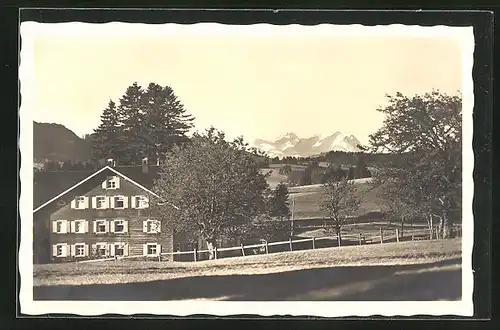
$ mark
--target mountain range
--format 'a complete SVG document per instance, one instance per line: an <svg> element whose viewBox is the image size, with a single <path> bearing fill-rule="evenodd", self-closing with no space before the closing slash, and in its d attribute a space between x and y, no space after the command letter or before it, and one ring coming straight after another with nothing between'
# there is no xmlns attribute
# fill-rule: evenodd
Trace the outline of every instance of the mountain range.
<svg viewBox="0 0 500 330"><path fill-rule="evenodd" d="M361 144L356 137L352 135L346 135L338 131L331 134L321 135L317 135L303 139L293 132L288 132L278 137L273 141L269 141L261 139L254 140L253 146L265 152L272 157L284 157L288 156L299 157L307 157L326 153L331 151L358 152L362 150L357 146ZM88 161L91 156L91 146L90 141L80 138L72 131L61 124L33 122L34 162L43 162L45 159L55 161L61 161L70 160L74 162Z"/></svg>
<svg viewBox="0 0 500 330"><path fill-rule="evenodd" d="M252 145L256 148L266 152L270 157L285 157L289 156L294 157L305 157L317 155L333 151L356 152L362 151L359 147L360 143L354 135L346 135L338 131L331 134L317 135L306 138L301 138L296 134L292 132L289 132L276 138L275 142L261 139L256 139Z"/></svg>
<svg viewBox="0 0 500 330"><path fill-rule="evenodd" d="M61 124L51 123L41 123L33 121L33 126L33 155L35 163L44 161L45 159L53 161L64 161L69 160L76 162L88 161L91 156L91 146L90 142L79 137L72 131Z"/></svg>

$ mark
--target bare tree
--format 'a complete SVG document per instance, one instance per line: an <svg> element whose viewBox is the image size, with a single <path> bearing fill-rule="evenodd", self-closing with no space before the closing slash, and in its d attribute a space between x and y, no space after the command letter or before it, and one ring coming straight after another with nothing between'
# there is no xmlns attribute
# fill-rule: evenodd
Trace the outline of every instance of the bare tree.
<svg viewBox="0 0 500 330"><path fill-rule="evenodd" d="M330 178L327 182L322 185L324 196L319 205L321 210L327 212L327 216L325 217L324 228L327 232L333 232L338 236L339 245L341 245L341 230L348 217L359 208L360 202L359 198L357 196L357 189L354 185L354 182L348 180L344 177L338 181L334 178Z"/></svg>

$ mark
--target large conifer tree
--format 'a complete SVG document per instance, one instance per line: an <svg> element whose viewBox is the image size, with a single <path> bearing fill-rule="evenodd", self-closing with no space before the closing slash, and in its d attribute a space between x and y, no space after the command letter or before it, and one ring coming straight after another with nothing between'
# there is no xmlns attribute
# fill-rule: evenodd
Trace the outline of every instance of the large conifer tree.
<svg viewBox="0 0 500 330"><path fill-rule="evenodd" d="M178 100L171 87L150 83L147 89L144 89L135 81L120 99L118 107L113 103L113 109L106 109L101 118L101 124L95 131L93 141L95 158L100 159L110 157L117 159L121 164L139 164L144 157L154 158L158 157L162 158L164 154L172 149L174 145L179 145L188 140L186 134L193 126L193 117L187 114L182 103Z"/></svg>
<svg viewBox="0 0 500 330"><path fill-rule="evenodd" d="M101 115L101 124L94 130L94 134L92 134L92 155L95 160L110 158L118 159L123 156L123 151L120 133L119 121L116 104L111 99Z"/></svg>

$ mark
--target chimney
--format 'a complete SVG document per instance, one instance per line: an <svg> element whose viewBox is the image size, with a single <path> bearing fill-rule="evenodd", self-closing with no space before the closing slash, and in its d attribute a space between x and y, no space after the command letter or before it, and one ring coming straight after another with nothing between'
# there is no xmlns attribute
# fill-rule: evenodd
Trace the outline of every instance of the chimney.
<svg viewBox="0 0 500 330"><path fill-rule="evenodd" d="M148 171L148 159L147 157L142 159L142 171L143 173L147 173Z"/></svg>
<svg viewBox="0 0 500 330"><path fill-rule="evenodd" d="M107 161L107 165L111 167L117 166L116 165L116 163L113 158L108 158Z"/></svg>

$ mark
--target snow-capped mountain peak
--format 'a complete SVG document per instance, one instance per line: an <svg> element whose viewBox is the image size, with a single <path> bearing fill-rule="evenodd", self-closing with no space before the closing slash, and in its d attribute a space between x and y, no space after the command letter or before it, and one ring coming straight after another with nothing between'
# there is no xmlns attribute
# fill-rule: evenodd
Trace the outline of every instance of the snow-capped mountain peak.
<svg viewBox="0 0 500 330"><path fill-rule="evenodd" d="M339 131L329 134L320 134L307 138L301 138L291 131L277 137L276 141L268 141L260 139L255 140L254 145L255 147L264 151L270 156L274 157L293 156L305 157L333 151L357 152L361 150L357 147L360 143L354 135L347 135Z"/></svg>

